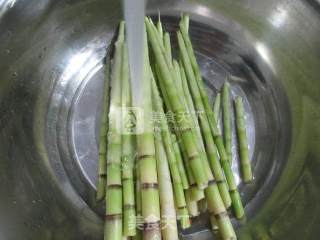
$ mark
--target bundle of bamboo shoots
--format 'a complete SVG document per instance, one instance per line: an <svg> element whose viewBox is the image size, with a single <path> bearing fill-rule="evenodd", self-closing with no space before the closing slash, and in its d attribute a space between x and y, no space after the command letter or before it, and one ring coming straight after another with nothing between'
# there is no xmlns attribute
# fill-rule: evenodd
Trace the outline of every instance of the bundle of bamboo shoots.
<svg viewBox="0 0 320 240"><path fill-rule="evenodd" d="M160 18L156 25L149 17L145 19L143 86L142 92L144 100L139 109L132 109L132 90L130 82L128 54L124 21L120 23L113 59L109 61L107 66L101 125L99 151L99 173L97 193L97 200L105 199L106 208L105 225L105 240L136 239L153 240L157 239L172 240L179 239L177 221L182 229L190 228L191 220L205 211L209 212L213 230L218 231L223 239L237 239L227 209L231 206L237 219L244 218L244 210L231 167L230 113L231 109L229 83L224 85L221 97L219 92L213 107L209 104L209 100L189 35L189 17L183 14L177 34L178 50L178 59L173 58L169 33L164 31ZM235 101L237 128L242 174L244 182L251 182L252 178L245 125L244 110L242 99L238 97ZM223 136L218 125L220 106L222 104L223 120ZM137 131L137 119L143 123L142 131ZM112 75L109 82L109 69ZM141 113L142 119L136 116Z"/></svg>

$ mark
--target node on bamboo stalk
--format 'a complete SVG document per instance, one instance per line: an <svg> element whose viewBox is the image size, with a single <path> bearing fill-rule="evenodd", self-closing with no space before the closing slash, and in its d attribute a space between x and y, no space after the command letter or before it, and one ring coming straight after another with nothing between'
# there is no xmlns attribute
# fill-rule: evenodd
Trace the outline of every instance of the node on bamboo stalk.
<svg viewBox="0 0 320 240"><path fill-rule="evenodd" d="M219 193L219 190L214 181L210 182L208 187L206 190L206 195L209 213L215 217L217 221L217 225L219 229L219 231L222 237L222 239L237 239L232 224Z"/></svg>

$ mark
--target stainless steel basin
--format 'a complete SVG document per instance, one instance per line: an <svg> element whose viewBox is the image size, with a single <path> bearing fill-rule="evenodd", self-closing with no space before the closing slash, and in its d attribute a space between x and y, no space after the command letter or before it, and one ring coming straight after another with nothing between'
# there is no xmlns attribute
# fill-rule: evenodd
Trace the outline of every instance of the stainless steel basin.
<svg viewBox="0 0 320 240"><path fill-rule="evenodd" d="M97 173L99 119L102 96L104 58L121 16L121 1L95 0L0 0L0 240L44 240L103 239L103 205L95 202L95 188ZM320 80L320 4L318 0L268 0L208 0L180 1L148 0L147 13L157 15L159 10L175 45L175 31L181 11L191 14L191 34L210 96L214 96L227 75L230 79L233 93L244 97L249 126L250 150L255 176L254 184L245 186L239 182L239 186L246 208L247 218L240 222L233 220L240 239L264 240L271 239L319 239L320 229ZM208 217L204 215L194 220L193 228L181 233L181 239L216 239L209 230ZM233 168L237 172L236 160ZM236 144L233 150L236 155Z"/></svg>

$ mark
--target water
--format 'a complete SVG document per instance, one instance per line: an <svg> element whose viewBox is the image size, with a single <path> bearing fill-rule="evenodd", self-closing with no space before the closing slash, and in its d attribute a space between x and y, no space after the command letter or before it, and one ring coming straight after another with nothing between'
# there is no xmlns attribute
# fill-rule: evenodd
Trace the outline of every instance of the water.
<svg viewBox="0 0 320 240"><path fill-rule="evenodd" d="M138 106L142 101L143 94L142 91L143 61L144 40L145 30L144 24L145 8L145 0L123 0L124 12L125 20L126 24L127 42L129 54L130 73L132 89L133 105Z"/></svg>

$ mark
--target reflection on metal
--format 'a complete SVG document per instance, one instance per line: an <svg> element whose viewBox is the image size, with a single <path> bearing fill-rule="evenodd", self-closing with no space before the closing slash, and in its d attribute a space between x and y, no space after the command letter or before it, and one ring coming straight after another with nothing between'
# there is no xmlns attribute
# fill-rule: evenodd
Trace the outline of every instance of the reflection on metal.
<svg viewBox="0 0 320 240"><path fill-rule="evenodd" d="M74 74L78 74L80 73L83 77L83 74L87 74L88 73L88 69L83 67L85 66L85 64L89 59L90 61L89 55L90 57L91 53L90 51L86 51L84 52L76 53L75 55L71 57L67 64L63 74L63 79L69 80ZM90 69L93 66L89 66Z"/></svg>
<svg viewBox="0 0 320 240"><path fill-rule="evenodd" d="M17 0L0 0L0 21L2 17L5 12L9 9L13 7L16 1Z"/></svg>
<svg viewBox="0 0 320 240"><path fill-rule="evenodd" d="M285 23L287 19L288 15L287 9L283 6L278 6L278 8L277 6L273 12L272 10L269 20L273 26L277 28L281 28Z"/></svg>
<svg viewBox="0 0 320 240"><path fill-rule="evenodd" d="M257 51L260 55L261 57L272 69L274 72L274 68L273 64L269 50L263 42L257 42L255 45Z"/></svg>
<svg viewBox="0 0 320 240"><path fill-rule="evenodd" d="M17 0L0 0L0 9L8 9L13 7L16 1Z"/></svg>
<svg viewBox="0 0 320 240"><path fill-rule="evenodd" d="M195 7L195 12L200 15L203 16L210 16L211 12L209 8L205 6L201 5L199 5Z"/></svg>

